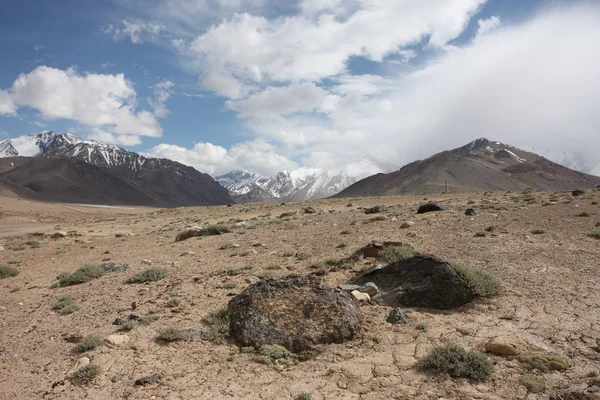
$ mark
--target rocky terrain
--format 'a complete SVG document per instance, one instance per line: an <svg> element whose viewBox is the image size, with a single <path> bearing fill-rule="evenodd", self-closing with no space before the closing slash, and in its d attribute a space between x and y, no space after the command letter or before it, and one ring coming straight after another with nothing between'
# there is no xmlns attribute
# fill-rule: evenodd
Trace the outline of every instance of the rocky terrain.
<svg viewBox="0 0 600 400"><path fill-rule="evenodd" d="M600 189L578 191L540 192L530 190L421 196L398 196L164 209L66 206L0 197L0 399L9 399L409 399L598 399L600 364L600 292L598 288L600 249ZM417 213L422 203L437 202L440 211Z"/></svg>
<svg viewBox="0 0 600 400"><path fill-rule="evenodd" d="M531 152L525 151L509 145L481 138L461 147L436 154L426 159L413 162L394 172L370 176L357 182L340 192L334 197L370 196L427 193L441 193L446 190L451 193L479 191L522 190L529 188L537 190L566 190L584 187L597 187L600 183L600 177L587 174L570 169Z"/></svg>

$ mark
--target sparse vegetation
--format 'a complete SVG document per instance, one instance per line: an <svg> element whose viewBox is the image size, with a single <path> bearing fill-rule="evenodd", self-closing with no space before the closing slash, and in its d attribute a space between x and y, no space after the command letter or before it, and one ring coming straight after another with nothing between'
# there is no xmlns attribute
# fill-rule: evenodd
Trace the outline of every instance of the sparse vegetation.
<svg viewBox="0 0 600 400"><path fill-rule="evenodd" d="M344 242L342 242L338 244L337 243L336 248L344 248L348 246L348 244Z"/></svg>
<svg viewBox="0 0 600 400"><path fill-rule="evenodd" d="M233 243L223 243L219 248L219 250L223 250L236 248L237 246Z"/></svg>
<svg viewBox="0 0 600 400"><path fill-rule="evenodd" d="M468 268L454 263L453 267L456 273L464 279L476 296L485 298L499 295L502 291L502 285L497 279L488 273L482 270L473 268Z"/></svg>
<svg viewBox="0 0 600 400"><path fill-rule="evenodd" d="M461 377L473 379L479 381L484 381L489 379L493 371L493 363L484 354L477 351L467 350L453 343L449 343L441 346L435 347L429 352L427 356L420 360L419 365L422 369L440 373L445 373L452 377Z"/></svg>
<svg viewBox="0 0 600 400"><path fill-rule="evenodd" d="M130 331L134 329L138 326L138 321L134 320L128 320L119 325L118 331Z"/></svg>
<svg viewBox="0 0 600 400"><path fill-rule="evenodd" d="M208 329L202 332L202 338L215 343L223 343L226 341L229 334L229 316L226 309L220 309L206 315L202 320L203 323L208 326Z"/></svg>
<svg viewBox="0 0 600 400"><path fill-rule="evenodd" d="M534 369L538 370L542 372L559 371L563 371L567 369L569 365L566 361L559 356L554 354L547 354L543 354L523 355L518 357L518 360L522 363L527 365L530 369Z"/></svg>
<svg viewBox="0 0 600 400"><path fill-rule="evenodd" d="M169 300L166 305L168 307L177 307L181 304L181 300L177 298L173 298Z"/></svg>
<svg viewBox="0 0 600 400"><path fill-rule="evenodd" d="M296 259L301 261L303 260L307 260L311 258L312 256L312 255L308 253L304 253L301 252L297 253L296 252L295 257Z"/></svg>
<svg viewBox="0 0 600 400"><path fill-rule="evenodd" d="M411 247L405 246L385 246L379 254L379 258L380 258L387 262L392 263L414 256L415 252Z"/></svg>
<svg viewBox="0 0 600 400"><path fill-rule="evenodd" d="M283 268L279 265L273 264L274 265L270 265L265 268L268 270L280 270Z"/></svg>
<svg viewBox="0 0 600 400"><path fill-rule="evenodd" d="M340 235L349 235L353 233L351 230L344 230L340 232Z"/></svg>
<svg viewBox="0 0 600 400"><path fill-rule="evenodd" d="M276 277L278 275L273 271L265 271L258 273L256 276L260 279L267 279Z"/></svg>
<svg viewBox="0 0 600 400"><path fill-rule="evenodd" d="M165 268L153 267L138 273L134 275L127 280L127 283L134 284L138 283L155 282L164 279L168 274L168 270Z"/></svg>
<svg viewBox="0 0 600 400"><path fill-rule="evenodd" d="M255 360L256 362L269 365L270 364L278 363L279 360L287 358L291 354L288 350L283 347L279 345L264 345L260 350L260 356L256 357Z"/></svg>
<svg viewBox="0 0 600 400"><path fill-rule="evenodd" d="M12 267L6 266L0 266L0 279L2 279L10 277L14 277L18 275L19 271L16 269Z"/></svg>
<svg viewBox="0 0 600 400"><path fill-rule="evenodd" d="M589 231L587 235L595 238L600 239L600 229L594 229L590 231Z"/></svg>
<svg viewBox="0 0 600 400"><path fill-rule="evenodd" d="M297 400L310 400L312 399L310 394L305 392L302 393L297 396Z"/></svg>
<svg viewBox="0 0 600 400"><path fill-rule="evenodd" d="M581 217L589 217L589 213L585 212L581 212L577 214L574 216Z"/></svg>
<svg viewBox="0 0 600 400"><path fill-rule="evenodd" d="M544 391L545 387L545 382L543 378L530 374L525 374L520 377L519 382L522 385L531 393L540 393Z"/></svg>
<svg viewBox="0 0 600 400"><path fill-rule="evenodd" d="M52 309L56 311L59 315L68 315L79 310L79 306L75 305L75 298L71 296L66 296L59 299L54 305Z"/></svg>
<svg viewBox="0 0 600 400"><path fill-rule="evenodd" d="M102 342L100 337L94 334L89 334L91 335L88 335L79 343L75 349L76 352L81 353L82 353L93 350L100 346Z"/></svg>
<svg viewBox="0 0 600 400"><path fill-rule="evenodd" d="M545 230L539 228L535 228L531 230L531 233L536 235L545 234Z"/></svg>
<svg viewBox="0 0 600 400"><path fill-rule="evenodd" d="M40 248L41 246L40 242L38 241L32 240L34 241L27 241L23 244L29 246L31 248Z"/></svg>
<svg viewBox="0 0 600 400"><path fill-rule="evenodd" d="M221 285L216 286L217 289L225 289L229 290L234 289L237 287L237 284L232 282L228 282L230 283L225 283Z"/></svg>
<svg viewBox="0 0 600 400"><path fill-rule="evenodd" d="M95 264L86 264L78 269L74 272L72 274L64 273L57 276L58 283L55 285L60 287L69 286L78 284L82 284L101 277L106 273L102 267L102 266Z"/></svg>
<svg viewBox="0 0 600 400"><path fill-rule="evenodd" d="M476 232L474 236L477 237L486 237L486 233L484 232Z"/></svg>
<svg viewBox="0 0 600 400"><path fill-rule="evenodd" d="M21 289L21 287L14 287L10 290L10 294L11 293L19 292Z"/></svg>
<svg viewBox="0 0 600 400"><path fill-rule="evenodd" d="M161 330L157 336L156 341L163 343L168 343L178 341L192 341L201 337L202 336L202 332L198 330L190 329L180 329L172 327Z"/></svg>
<svg viewBox="0 0 600 400"><path fill-rule="evenodd" d="M98 375L100 371L100 367L91 363L80 368L73 373L73 379L79 381L89 381L93 379Z"/></svg>

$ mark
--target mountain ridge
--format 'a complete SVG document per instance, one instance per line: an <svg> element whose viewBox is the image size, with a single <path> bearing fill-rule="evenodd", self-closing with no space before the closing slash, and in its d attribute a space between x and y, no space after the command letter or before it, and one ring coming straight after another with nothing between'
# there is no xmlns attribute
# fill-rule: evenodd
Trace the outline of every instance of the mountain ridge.
<svg viewBox="0 0 600 400"><path fill-rule="evenodd" d="M570 169L531 152L484 138L479 138L463 146L435 154L427 158L409 163L397 171L386 174L377 174L366 178L355 183L332 197L344 197L432 193L444 192L448 186L448 192L454 192L520 190L528 188L539 190L565 190L583 187L595 187L600 184L600 178Z"/></svg>

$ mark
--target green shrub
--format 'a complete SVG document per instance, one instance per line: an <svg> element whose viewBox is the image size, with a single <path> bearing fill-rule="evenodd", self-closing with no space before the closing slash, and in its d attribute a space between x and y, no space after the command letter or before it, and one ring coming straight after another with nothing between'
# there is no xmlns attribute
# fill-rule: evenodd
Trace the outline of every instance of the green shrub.
<svg viewBox="0 0 600 400"><path fill-rule="evenodd" d="M138 283L155 282L164 279L168 274L168 270L165 268L153 267L138 273L129 278L126 282L131 284Z"/></svg>
<svg viewBox="0 0 600 400"><path fill-rule="evenodd" d="M484 232L476 232L474 236L475 237L486 237L486 233Z"/></svg>
<svg viewBox="0 0 600 400"><path fill-rule="evenodd" d="M119 325L118 330L121 331L130 331L134 329L139 325L138 321L134 320L128 320Z"/></svg>
<svg viewBox="0 0 600 400"><path fill-rule="evenodd" d="M521 376L519 380L520 384L527 388L528 392L533 393L540 393L544 391L545 387L545 382L543 378L530 374L526 374Z"/></svg>
<svg viewBox="0 0 600 400"><path fill-rule="evenodd" d="M66 296L61 298L54 304L53 308L58 314L62 315L66 315L70 314L79 310L79 306L74 304L75 298L71 296Z"/></svg>
<svg viewBox="0 0 600 400"><path fill-rule="evenodd" d="M566 370L569 366L568 362L563 359L557 355L548 353L544 354L523 355L518 357L518 360L522 363L527 365L531 369L536 369L542 372L558 371L562 371Z"/></svg>
<svg viewBox="0 0 600 400"><path fill-rule="evenodd" d="M574 216L581 217L589 217L589 213L585 212L581 212L577 214Z"/></svg>
<svg viewBox="0 0 600 400"><path fill-rule="evenodd" d="M348 246L348 244L344 242L342 242L338 244L337 243L336 248L344 248Z"/></svg>
<svg viewBox="0 0 600 400"><path fill-rule="evenodd" d="M231 231L229 228L225 227L214 226L211 226L204 228L199 231L199 236L207 236L220 235L226 233L230 233Z"/></svg>
<svg viewBox="0 0 600 400"><path fill-rule="evenodd" d="M40 242L38 241L27 241L23 244L29 246L31 247L29 248L40 248L41 246Z"/></svg>
<svg viewBox="0 0 600 400"><path fill-rule="evenodd" d="M493 364L484 354L477 351L466 350L455 344L450 343L441 346L435 347L429 352L427 356L420 360L419 365L422 369L428 370L439 373L446 373L452 377L461 377L473 379L479 381L484 381L489 379L493 371Z"/></svg>
<svg viewBox="0 0 600 400"><path fill-rule="evenodd" d="M13 287L10 291L10 293L13 293L21 291L21 287Z"/></svg>
<svg viewBox="0 0 600 400"><path fill-rule="evenodd" d="M221 310L214 311L206 315L202 320L203 324L207 325L208 329L202 332L203 339L220 344L225 342L229 335L229 322L230 324L229 316L226 309L219 309Z"/></svg>
<svg viewBox="0 0 600 400"><path fill-rule="evenodd" d="M181 304L181 300L177 298L173 298L169 300L166 305L168 307L176 307L180 305Z"/></svg>
<svg viewBox="0 0 600 400"><path fill-rule="evenodd" d="M340 235L349 235L353 233L351 230L344 230L340 232Z"/></svg>
<svg viewBox="0 0 600 400"><path fill-rule="evenodd" d="M8 266L0 266L0 279L17 276L20 272L16 269Z"/></svg>
<svg viewBox="0 0 600 400"><path fill-rule="evenodd" d="M465 280L475 295L481 297L490 297L498 295L502 293L502 287L500 283L496 278L484 271L473 268L468 268L455 264L453 267L456 273Z"/></svg>
<svg viewBox="0 0 600 400"><path fill-rule="evenodd" d="M198 338L202 338L202 332L198 330L188 329L183 330L172 327L169 327L159 332L159 334L156 339L158 342L167 343L177 341L192 341Z"/></svg>
<svg viewBox="0 0 600 400"><path fill-rule="evenodd" d="M295 256L297 260L307 260L311 258L312 256L311 254L305 253L296 253Z"/></svg>
<svg viewBox="0 0 600 400"><path fill-rule="evenodd" d="M378 257L389 263L393 263L404 259L409 258L415 255L415 251L411 247L407 246L386 246L381 250Z"/></svg>
<svg viewBox="0 0 600 400"><path fill-rule="evenodd" d="M105 271L101 265L93 264L88 264L81 267L71 274L66 273L60 274L57 278L59 282L57 286L61 287L85 283L102 276L105 274Z"/></svg>
<svg viewBox="0 0 600 400"><path fill-rule="evenodd" d="M86 352L95 349L101 345L102 341L100 337L96 335L92 334L90 334L85 337L77 346L75 350L80 353Z"/></svg>
<svg viewBox="0 0 600 400"><path fill-rule="evenodd" d="M592 230L587 234L588 236L600 239L600 229L596 229Z"/></svg>
<svg viewBox="0 0 600 400"><path fill-rule="evenodd" d="M545 234L545 230L538 228L534 228L536 229L532 229L531 232L533 234L539 235L540 234Z"/></svg>
<svg viewBox="0 0 600 400"><path fill-rule="evenodd" d="M73 379L80 381L89 381L96 377L99 374L100 370L99 366L93 364L89 364L82 367L77 370L73 373Z"/></svg>
<svg viewBox="0 0 600 400"><path fill-rule="evenodd" d="M298 394L297 400L311 400L311 395L308 393L304 392L299 395Z"/></svg>
<svg viewBox="0 0 600 400"><path fill-rule="evenodd" d="M238 247L233 243L223 243L219 248L219 250L223 250L230 249Z"/></svg>

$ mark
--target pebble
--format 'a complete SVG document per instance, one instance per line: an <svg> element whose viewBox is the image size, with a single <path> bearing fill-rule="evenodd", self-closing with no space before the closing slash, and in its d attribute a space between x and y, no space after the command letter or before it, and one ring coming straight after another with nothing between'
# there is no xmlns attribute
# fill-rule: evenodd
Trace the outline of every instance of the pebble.
<svg viewBox="0 0 600 400"><path fill-rule="evenodd" d="M0 246L0 252L6 251L4 250L6 249L2 246Z"/></svg>
<svg viewBox="0 0 600 400"><path fill-rule="evenodd" d="M412 221L405 221L407 222L403 222L400 226L401 229L407 229L415 225L416 224Z"/></svg>
<svg viewBox="0 0 600 400"><path fill-rule="evenodd" d="M181 256L193 255L197 254L193 251L186 251L182 253L179 255Z"/></svg>
<svg viewBox="0 0 600 400"><path fill-rule="evenodd" d="M370 301L370 297L367 293L363 293L357 290L355 290L350 293L359 301Z"/></svg>
<svg viewBox="0 0 600 400"><path fill-rule="evenodd" d="M0 306L0 311L5 311L6 309L6 307L2 306Z"/></svg>
<svg viewBox="0 0 600 400"><path fill-rule="evenodd" d="M371 297L374 296L379 293L379 290L376 284L372 282L367 282L366 284L357 289L359 291L367 294Z"/></svg>
<svg viewBox="0 0 600 400"><path fill-rule="evenodd" d="M240 254L240 256L248 256L258 254L258 252L256 250L252 249L248 249Z"/></svg>
<svg viewBox="0 0 600 400"><path fill-rule="evenodd" d="M144 259L140 262L143 264L146 265L150 265L153 263L150 260Z"/></svg>
<svg viewBox="0 0 600 400"><path fill-rule="evenodd" d="M115 345L121 345L128 342L129 340L129 336L125 335L111 335L105 340L109 343Z"/></svg>
<svg viewBox="0 0 600 400"><path fill-rule="evenodd" d="M393 308L395 309L391 310L386 320L388 323L395 324L407 324L408 320L406 316L400 308Z"/></svg>

